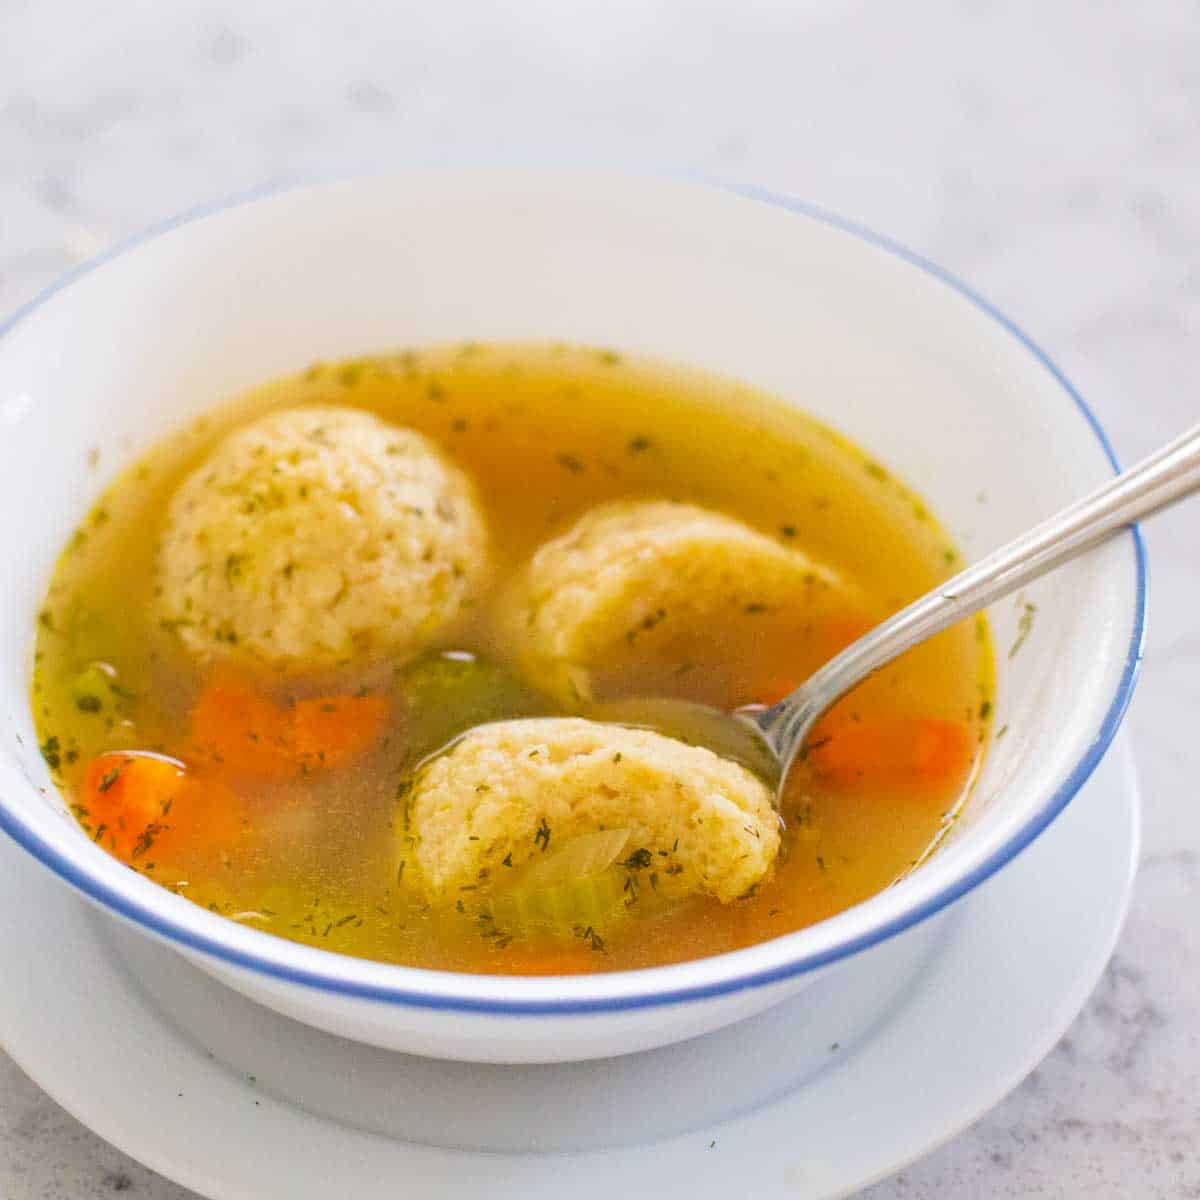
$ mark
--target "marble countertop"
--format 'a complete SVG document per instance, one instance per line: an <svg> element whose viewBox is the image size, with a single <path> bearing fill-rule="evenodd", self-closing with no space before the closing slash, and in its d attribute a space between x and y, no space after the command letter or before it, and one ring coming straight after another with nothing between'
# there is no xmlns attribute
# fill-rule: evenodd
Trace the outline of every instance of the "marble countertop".
<svg viewBox="0 0 1200 1200"><path fill-rule="evenodd" d="M417 163L568 163L695 171L793 193L888 233L968 279L1045 345L1094 407L1126 462L1150 450L1200 416L1200 25L1192 0L1164 0L1138 7L1029 0L925 0L915 6L838 2L623 0L605 5L445 3L389 6L350 0L322 9L273 1L108 5L102 15L79 0L9 0L0 7L0 315L12 310L74 264L151 222L232 193L305 175ZM1200 1197L1200 923L1199 741L1193 728L1200 713L1200 504L1164 516L1147 529L1154 585L1143 679L1129 719L1145 792L1145 848L1133 909L1112 963L1084 1013L1050 1057L997 1109L944 1148L865 1194L874 1200L967 1196ZM187 1193L135 1164L80 1127L0 1054L0 1194L12 1200L82 1200L124 1191L153 1200L183 1200Z"/></svg>

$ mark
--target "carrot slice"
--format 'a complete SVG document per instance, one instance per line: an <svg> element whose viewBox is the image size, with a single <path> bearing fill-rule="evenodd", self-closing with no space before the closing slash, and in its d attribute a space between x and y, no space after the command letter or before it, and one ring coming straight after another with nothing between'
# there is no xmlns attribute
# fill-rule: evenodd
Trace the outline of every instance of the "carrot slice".
<svg viewBox="0 0 1200 1200"><path fill-rule="evenodd" d="M849 788L859 786L942 787L965 778L975 753L970 731L966 725L936 718L879 718L856 721L835 716L819 723L810 739L807 761L818 776L834 786Z"/></svg>
<svg viewBox="0 0 1200 1200"><path fill-rule="evenodd" d="M297 768L290 744L288 712L244 680L226 671L218 671L201 693L192 712L191 723L192 739L197 753L215 765L236 774L264 780L283 780L291 777Z"/></svg>
<svg viewBox="0 0 1200 1200"><path fill-rule="evenodd" d="M293 750L299 761L309 767L318 766L329 769L344 767L369 749L377 740L386 722L390 707L386 698L378 695L358 696L344 695L297 701L292 712L291 738Z"/></svg>
<svg viewBox="0 0 1200 1200"><path fill-rule="evenodd" d="M298 701L291 709L279 704L248 681L223 670L214 675L197 700L191 716L192 741L198 755L232 775L263 781L284 781L313 770L345 767L377 741L391 711L387 697L338 695Z"/></svg>
<svg viewBox="0 0 1200 1200"><path fill-rule="evenodd" d="M141 857L167 828L169 815L185 784L185 766L177 760L151 753L130 751L100 754L88 765L79 801L94 840L120 858L131 860Z"/></svg>
<svg viewBox="0 0 1200 1200"><path fill-rule="evenodd" d="M185 846L212 843L228 849L247 825L244 810L235 794L216 779L193 775L181 761L150 752L132 751L100 754L88 765L79 802L95 841L116 856L136 866L165 854L169 858Z"/></svg>

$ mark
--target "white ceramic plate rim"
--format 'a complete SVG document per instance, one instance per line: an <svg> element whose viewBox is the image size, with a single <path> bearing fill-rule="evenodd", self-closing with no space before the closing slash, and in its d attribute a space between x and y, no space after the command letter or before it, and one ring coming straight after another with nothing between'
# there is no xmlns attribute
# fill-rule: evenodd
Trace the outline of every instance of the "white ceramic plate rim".
<svg viewBox="0 0 1200 1200"><path fill-rule="evenodd" d="M0 795L0 828L78 892L148 933L182 949L291 984L387 1004L500 1015L575 1014L609 1012L682 1003L764 986L816 970L891 938L952 904L1004 866L1052 822L1093 773L1116 733L1133 694L1142 653L1147 597L1147 570L1144 544L1136 527L1130 531L1135 569L1132 632L1121 675L1096 734L1066 777L1004 842L966 871L895 915L879 918L854 936L824 938L825 944L807 948L816 929L828 935L837 918L754 947L679 965L566 980L532 980L459 974L369 962L296 945L261 932L232 926L198 910L193 921L162 911L100 877L84 855L75 856L48 842ZM951 273L886 237L806 203L754 188L715 184L725 190L837 229L893 256L935 278L999 325L1043 366L1084 419L1115 471L1120 467L1109 441L1093 412L1059 368L1016 324ZM0 325L0 339L76 280L154 238L233 207L294 190L290 187L267 189L196 210L133 237L62 278Z"/></svg>
<svg viewBox="0 0 1200 1200"><path fill-rule="evenodd" d="M401 1177L414 1195L512 1197L558 1196L566 1172L575 1197L605 1196L635 1176L643 1194L687 1180L690 1195L727 1197L732 1187L752 1179L757 1196L829 1197L853 1194L952 1139L1008 1094L1052 1050L1086 1001L1111 954L1128 910L1139 852L1140 804L1135 765L1127 737L1121 736L1080 803L1101 808L1081 815L1103 845L1096 857L1062 824L1015 884L1017 904L1001 901L1002 925L973 925L975 904L989 905L986 889L956 910L946 941L922 971L922 981L881 1025L793 1090L727 1120L631 1146L540 1153L455 1149L388 1138L291 1105L177 1028L85 914L76 914L65 944L84 938L85 978L98 962L102 1005L110 1021L115 1003L136 1008L134 1019L116 1019L117 1047L85 1018L59 1037L62 1012L79 1006L60 959L34 971L57 999L45 1013L33 993L17 991L0 1033L14 1058L75 1117L154 1170L210 1197L325 1196L332 1191L364 1197L392 1196ZM1041 975L1031 994L1027 938L1047 900L1084 880L1083 900L1050 905L1054 919L1038 927L1035 941L1059 967L1057 984L1047 993ZM55 939L55 929L37 919L19 924L18 956ZM963 1041L991 1029L967 1070L960 1059ZM1013 988L1027 999L1013 1021L1008 999ZM914 1073L927 1084L913 1092Z"/></svg>

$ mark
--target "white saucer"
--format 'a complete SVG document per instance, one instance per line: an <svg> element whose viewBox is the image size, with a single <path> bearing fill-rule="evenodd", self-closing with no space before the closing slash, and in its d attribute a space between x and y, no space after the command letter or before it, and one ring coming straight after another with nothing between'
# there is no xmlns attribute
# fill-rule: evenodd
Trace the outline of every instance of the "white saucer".
<svg viewBox="0 0 1200 1200"><path fill-rule="evenodd" d="M570 1190L574 1200L685 1187L693 1198L726 1197L752 1186L757 1197L842 1196L900 1168L961 1130L1011 1090L1054 1045L1088 997L1110 954L1128 905L1137 855L1139 806L1131 753L1122 738L1065 813L1020 857L959 905L945 922L903 936L923 940L930 956L915 985L904 988L896 945L876 949L840 972L836 1002L822 1003L821 981L795 1000L704 1039L625 1059L547 1067L484 1067L439 1063L364 1048L294 1024L224 988L173 954L92 911L8 842L0 843L0 1043L60 1104L108 1140L160 1173L218 1200L437 1197L538 1200ZM887 1017L868 1021L884 997Z"/></svg>

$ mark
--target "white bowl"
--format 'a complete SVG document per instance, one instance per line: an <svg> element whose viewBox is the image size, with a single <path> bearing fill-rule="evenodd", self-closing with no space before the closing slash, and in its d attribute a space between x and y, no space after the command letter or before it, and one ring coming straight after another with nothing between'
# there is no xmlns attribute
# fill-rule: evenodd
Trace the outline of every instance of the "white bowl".
<svg viewBox="0 0 1200 1200"><path fill-rule="evenodd" d="M1105 752L1131 695L1141 648L1146 570L1137 534L1117 541L1032 588L1037 623L1019 655L1008 657L1020 610L1009 600L990 613L1000 649L996 726L1007 731L993 748L964 820L933 860L905 880L827 922L744 950L671 967L568 979L511 979L427 971L356 960L285 941L207 913L128 870L91 843L67 812L38 754L27 695L35 617L59 547L119 466L218 400L315 359L449 340L555 339L628 349L728 373L804 407L856 439L926 497L971 558L980 555L1110 475L1116 465L1099 426L1062 375L1016 328L957 282L886 241L786 201L689 184L603 175L493 171L395 174L275 194L172 225L85 268L17 315L0 337L0 537L6 572L0 595L0 826L69 886L263 1003L326 1030L383 1046L436 1056L493 1061L556 1061L617 1054L693 1036L758 1011L945 908L1013 858L1069 801Z"/></svg>

